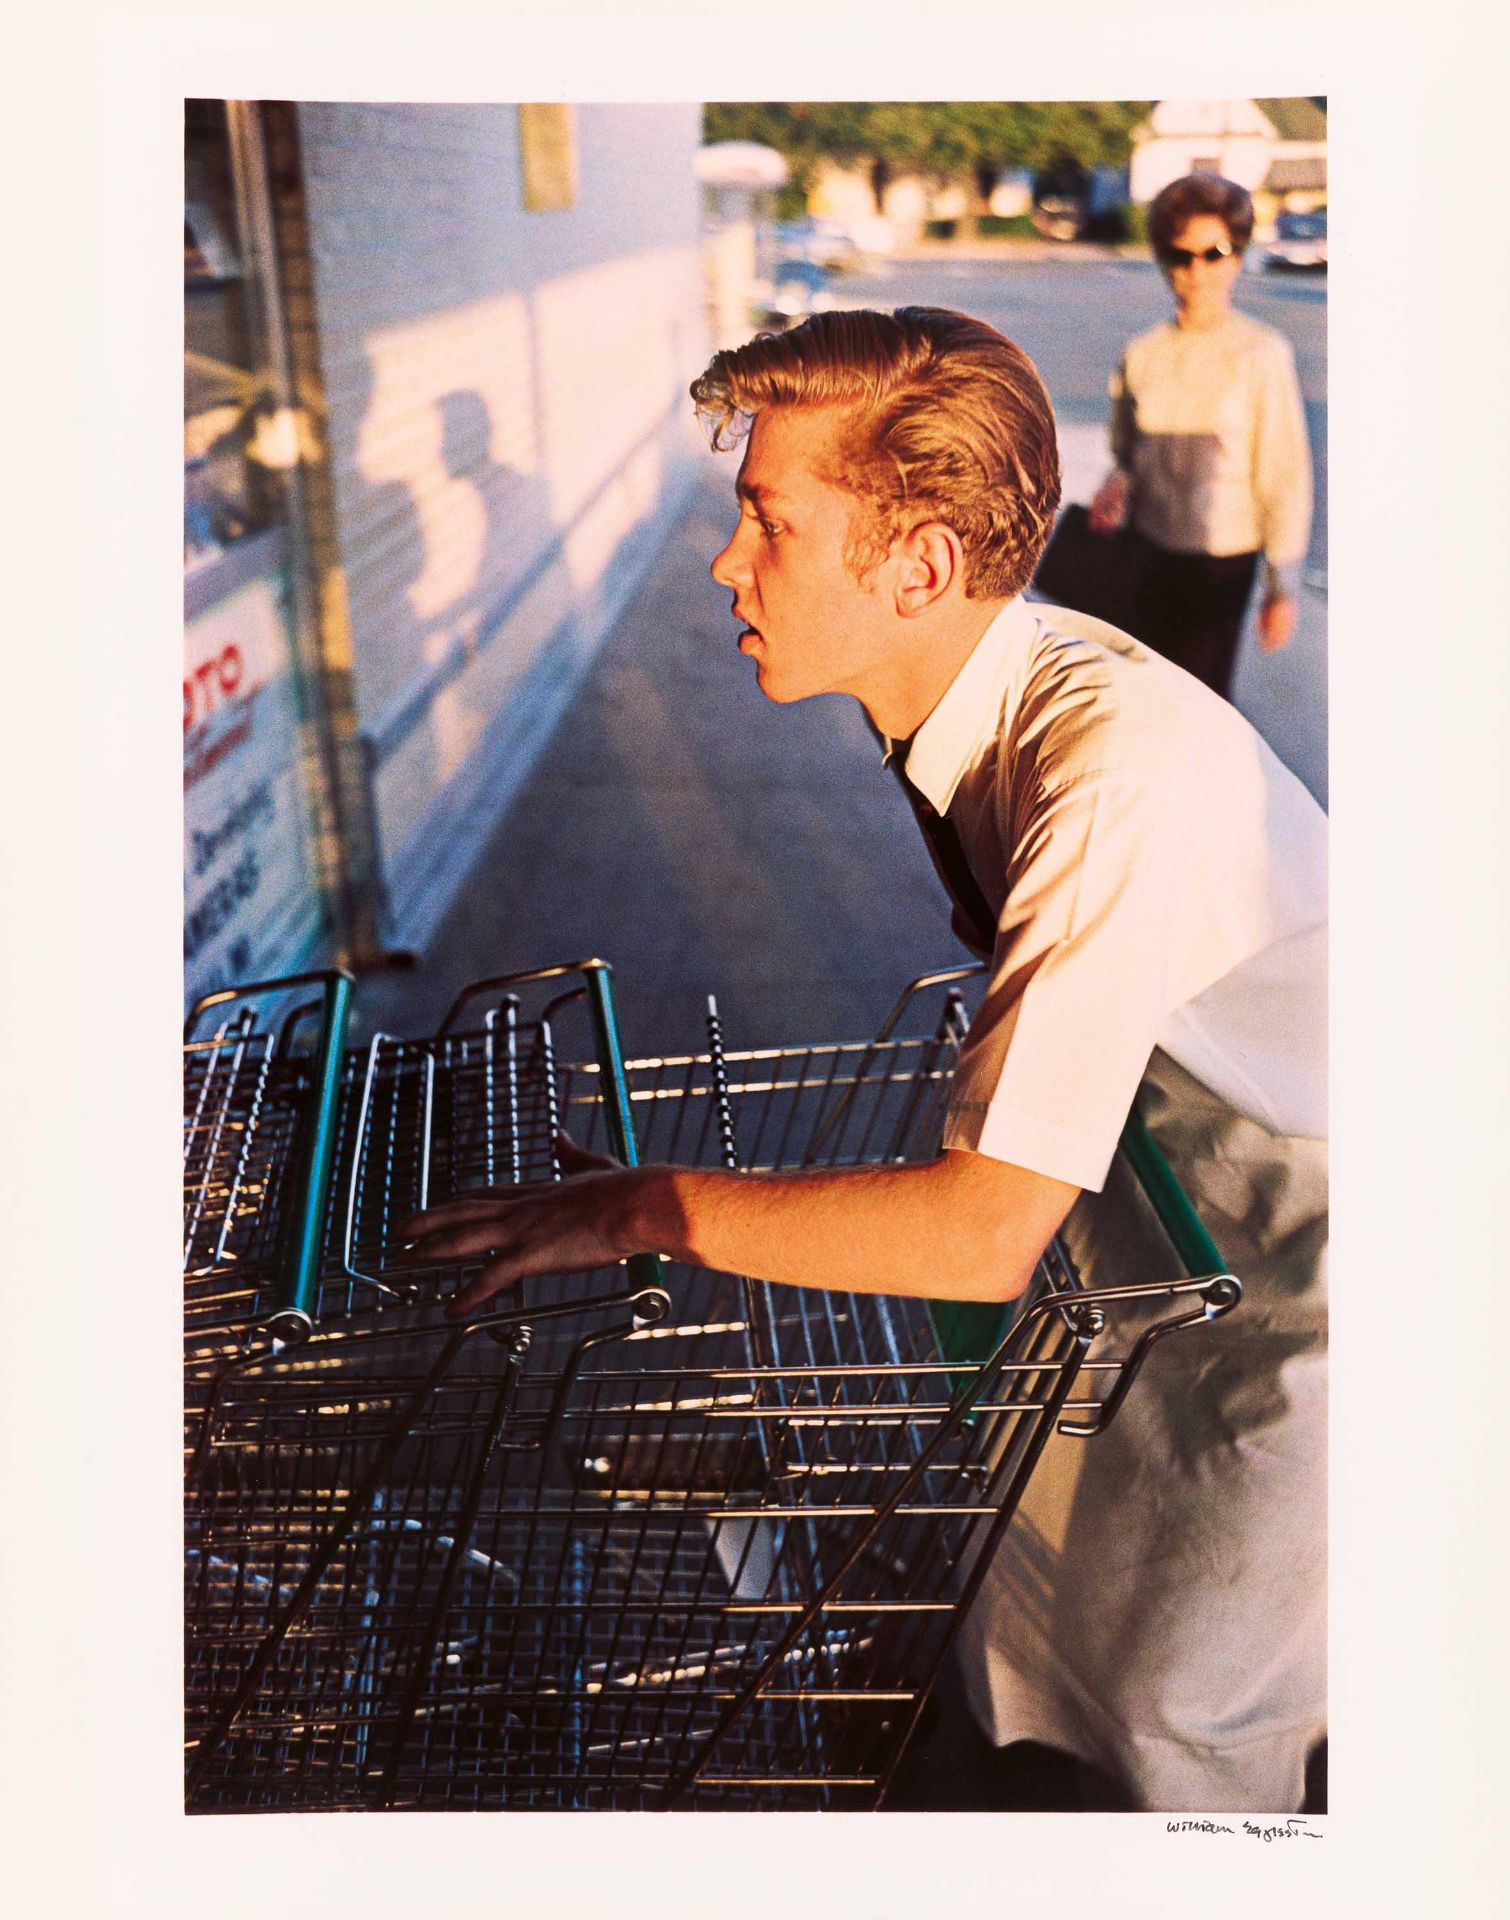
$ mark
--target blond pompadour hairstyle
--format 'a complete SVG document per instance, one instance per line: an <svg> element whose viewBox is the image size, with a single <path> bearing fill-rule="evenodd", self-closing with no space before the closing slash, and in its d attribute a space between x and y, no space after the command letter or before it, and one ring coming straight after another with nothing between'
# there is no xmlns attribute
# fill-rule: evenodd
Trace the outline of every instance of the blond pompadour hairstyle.
<svg viewBox="0 0 1510 1920"><path fill-rule="evenodd" d="M845 415L832 470L822 477L854 493L866 508L855 516L848 558L859 573L878 562L902 532L935 519L955 529L965 555L968 597L1012 597L1028 584L1053 525L1060 496L1060 471L1052 407L1041 379L1027 354L983 321L946 309L903 307L892 313L866 310L822 312L783 333L761 334L740 347L718 352L690 389L716 449L735 445L760 411L776 407L833 408Z"/></svg>

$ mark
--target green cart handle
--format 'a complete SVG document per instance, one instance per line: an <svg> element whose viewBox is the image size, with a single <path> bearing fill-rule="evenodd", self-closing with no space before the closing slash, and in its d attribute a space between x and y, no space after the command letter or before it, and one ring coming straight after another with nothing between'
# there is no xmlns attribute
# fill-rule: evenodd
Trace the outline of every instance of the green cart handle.
<svg viewBox="0 0 1510 1920"><path fill-rule="evenodd" d="M1150 1131L1137 1106L1132 1107L1118 1144L1178 1257L1187 1278L1205 1278L1227 1274L1227 1265ZM1019 1302L930 1301L928 1310L941 1358L977 1365L996 1350L1010 1325Z"/></svg>
<svg viewBox="0 0 1510 1920"><path fill-rule="evenodd" d="M1226 1274L1227 1265L1134 1104L1118 1143L1180 1260L1187 1279ZM1018 1304L951 1300L926 1303L940 1357L977 1366L995 1351L1008 1330ZM919 991L988 971L979 961L920 976L906 988L876 1037L877 1045L889 1037Z"/></svg>
<svg viewBox="0 0 1510 1920"><path fill-rule="evenodd" d="M610 965L599 957L577 961L496 976L468 985L452 1004L438 1030L438 1038L449 1031L466 1003L484 993L580 974L584 982L602 1086L605 1120L613 1153L627 1168L640 1165ZM664 1286L663 1264L657 1254L632 1255L625 1264L630 1275L639 1286Z"/></svg>
<svg viewBox="0 0 1510 1920"><path fill-rule="evenodd" d="M605 1118L616 1155L628 1168L640 1165L611 972L608 963L595 959L582 963L600 1068L605 1078ZM660 1286L665 1283L661 1257L650 1253L631 1256L626 1264L629 1274L640 1286Z"/></svg>
<svg viewBox="0 0 1510 1920"><path fill-rule="evenodd" d="M290 1345L299 1343L311 1332L323 1241L326 1199L333 1156L345 1039L351 1011L353 980L349 973L338 969L246 985L210 994L194 1004L184 1025L187 1040L203 1012L214 1006L271 992L289 992L306 985L319 987L321 1023L312 1065L313 1111L309 1125L299 1129L290 1163L289 1221L278 1264L277 1304L265 1324L267 1334Z"/></svg>
<svg viewBox="0 0 1510 1920"><path fill-rule="evenodd" d="M1132 1106L1118 1143L1190 1279L1225 1274L1227 1265L1148 1128L1136 1105ZM926 1304L941 1358L977 1366L992 1354L1005 1336L1018 1302L932 1301ZM912 982L904 991L877 1036L876 1045L890 1036L918 992L928 987L951 983L989 970L978 961L927 974Z"/></svg>
<svg viewBox="0 0 1510 1920"><path fill-rule="evenodd" d="M1187 1276L1193 1278L1226 1274L1227 1264L1155 1140L1137 1105L1133 1106L1118 1142L1183 1266Z"/></svg>

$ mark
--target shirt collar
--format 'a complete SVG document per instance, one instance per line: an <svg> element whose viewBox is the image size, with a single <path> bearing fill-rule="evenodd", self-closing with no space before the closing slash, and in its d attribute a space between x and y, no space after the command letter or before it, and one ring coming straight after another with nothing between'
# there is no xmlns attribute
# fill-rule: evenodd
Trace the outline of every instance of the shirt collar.
<svg viewBox="0 0 1510 1920"><path fill-rule="evenodd" d="M976 758L981 743L998 732L1005 693L1015 665L1022 660L1038 626L1033 605L1019 598L1009 601L993 619L933 709L908 741L884 739L883 763L897 756L905 765L907 780L940 814L946 811L964 774Z"/></svg>

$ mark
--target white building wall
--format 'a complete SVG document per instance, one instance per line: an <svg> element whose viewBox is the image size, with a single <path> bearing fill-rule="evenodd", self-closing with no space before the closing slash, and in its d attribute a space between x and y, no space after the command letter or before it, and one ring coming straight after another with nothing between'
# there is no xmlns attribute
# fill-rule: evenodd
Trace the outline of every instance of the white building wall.
<svg viewBox="0 0 1510 1920"><path fill-rule="evenodd" d="M698 200L691 162L701 134L697 105L576 107L577 201L565 211L525 211L515 106L305 103L300 122L339 541L350 607L357 719L370 744L379 830L397 940L421 941L486 833L523 780L581 675L647 568L687 491L696 443L686 388L707 357L697 250Z"/></svg>
<svg viewBox="0 0 1510 1920"><path fill-rule="evenodd" d="M1159 101L1133 141L1129 189L1133 202L1147 203L1168 183L1190 172L1199 163L1253 191L1262 184L1276 146L1275 130L1252 100Z"/></svg>

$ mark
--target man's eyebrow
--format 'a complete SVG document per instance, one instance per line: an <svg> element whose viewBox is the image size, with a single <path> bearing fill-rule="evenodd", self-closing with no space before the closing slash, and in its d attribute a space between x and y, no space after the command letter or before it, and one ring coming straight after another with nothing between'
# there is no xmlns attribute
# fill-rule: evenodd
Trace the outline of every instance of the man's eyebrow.
<svg viewBox="0 0 1510 1920"><path fill-rule="evenodd" d="M739 480L736 483L736 496L758 507L769 508L784 504L783 497L768 487L763 486L758 483Z"/></svg>

